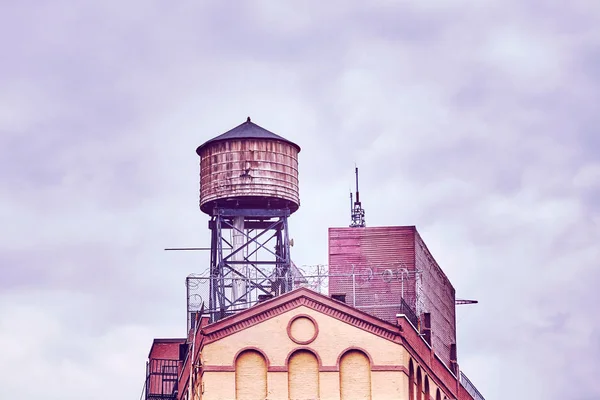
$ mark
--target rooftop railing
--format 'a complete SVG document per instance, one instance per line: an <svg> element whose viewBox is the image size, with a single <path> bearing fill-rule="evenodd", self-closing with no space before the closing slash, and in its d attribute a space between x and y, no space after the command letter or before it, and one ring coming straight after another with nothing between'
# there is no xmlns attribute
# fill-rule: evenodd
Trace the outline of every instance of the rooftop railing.
<svg viewBox="0 0 600 400"><path fill-rule="evenodd" d="M146 378L144 394L145 392L144 400L171 400L176 398L177 394L176 392L178 383L178 360L162 359L151 359L146 366Z"/></svg>
<svg viewBox="0 0 600 400"><path fill-rule="evenodd" d="M470 395L476 400L485 400L483 396L477 389L475 386L461 370L460 375L460 382L461 384Z"/></svg>

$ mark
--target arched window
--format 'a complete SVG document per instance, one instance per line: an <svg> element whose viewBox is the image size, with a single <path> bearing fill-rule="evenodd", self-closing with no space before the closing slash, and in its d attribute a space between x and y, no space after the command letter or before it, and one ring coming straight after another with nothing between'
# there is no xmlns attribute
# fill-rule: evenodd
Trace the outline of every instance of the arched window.
<svg viewBox="0 0 600 400"><path fill-rule="evenodd" d="M369 358L362 352L357 350L350 350L341 357L340 364L340 388L341 400L371 400L371 375Z"/></svg>
<svg viewBox="0 0 600 400"><path fill-rule="evenodd" d="M298 350L292 354L288 362L288 388L290 400L309 399L315 399L319 398L319 366L317 358L312 352L305 350Z"/></svg>
<svg viewBox="0 0 600 400"><path fill-rule="evenodd" d="M425 400L430 400L430 393L429 380L427 376L425 376L425 386L424 390L425 394L424 396Z"/></svg>
<svg viewBox="0 0 600 400"><path fill-rule="evenodd" d="M441 400L441 393L439 387L436 392L436 400Z"/></svg>
<svg viewBox="0 0 600 400"><path fill-rule="evenodd" d="M421 369L418 366L417 371L417 379L416 386L417 392L416 399L418 400L422 400L423 398L422 394L423 394Z"/></svg>
<svg viewBox="0 0 600 400"><path fill-rule="evenodd" d="M414 367L412 359L409 362L409 375L408 380L409 380L408 384L409 396L409 400L414 400Z"/></svg>
<svg viewBox="0 0 600 400"><path fill-rule="evenodd" d="M236 399L241 400L266 399L267 395L267 368L266 361L262 354L254 350L246 350L239 354L235 362L235 381Z"/></svg>

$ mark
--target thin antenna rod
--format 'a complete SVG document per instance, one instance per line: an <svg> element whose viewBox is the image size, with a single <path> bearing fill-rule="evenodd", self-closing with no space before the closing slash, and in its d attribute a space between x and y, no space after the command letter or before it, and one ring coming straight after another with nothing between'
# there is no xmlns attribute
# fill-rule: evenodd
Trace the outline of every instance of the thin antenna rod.
<svg viewBox="0 0 600 400"><path fill-rule="evenodd" d="M479 302L476 300L460 299L456 299L455 301L455 305L461 305L476 304Z"/></svg>
<svg viewBox="0 0 600 400"><path fill-rule="evenodd" d="M352 198L352 193L350 193L351 205L351 222L350 227L366 227L365 216L365 211L362 207L360 200L359 193L359 173L358 168L359 167L355 166L356 193L356 199L353 203Z"/></svg>
<svg viewBox="0 0 600 400"><path fill-rule="evenodd" d="M358 167L355 167L356 183L356 202L360 204L359 195L359 182Z"/></svg>
<svg viewBox="0 0 600 400"><path fill-rule="evenodd" d="M163 250L168 251L207 251L212 249L210 248L197 248L194 247L190 248L166 248Z"/></svg>
<svg viewBox="0 0 600 400"><path fill-rule="evenodd" d="M191 247L189 248L166 248L163 250L168 251L208 251L212 249L210 248L203 248L195 247Z"/></svg>

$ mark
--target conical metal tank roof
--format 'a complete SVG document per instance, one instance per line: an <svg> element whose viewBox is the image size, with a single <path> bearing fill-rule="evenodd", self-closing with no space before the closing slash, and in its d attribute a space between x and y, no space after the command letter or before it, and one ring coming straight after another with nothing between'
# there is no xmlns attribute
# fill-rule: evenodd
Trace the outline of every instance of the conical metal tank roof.
<svg viewBox="0 0 600 400"><path fill-rule="evenodd" d="M244 123L206 142L197 148L196 152L200 157L200 210L212 216L217 208L234 208L258 210L277 209L289 209L293 214L299 207L298 155L301 149L298 145L255 124L248 118Z"/></svg>
<svg viewBox="0 0 600 400"><path fill-rule="evenodd" d="M220 141L250 139L259 139L283 141L292 145L300 152L300 146L252 122L249 116L245 122L230 130L210 140L199 146L196 151L199 156L201 151L207 145Z"/></svg>

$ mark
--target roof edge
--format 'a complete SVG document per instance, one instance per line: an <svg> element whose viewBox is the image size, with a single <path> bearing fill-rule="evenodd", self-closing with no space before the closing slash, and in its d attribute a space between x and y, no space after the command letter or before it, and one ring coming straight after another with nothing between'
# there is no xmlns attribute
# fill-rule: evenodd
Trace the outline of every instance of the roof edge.
<svg viewBox="0 0 600 400"><path fill-rule="evenodd" d="M387 332L395 335L399 334L398 326L387 321L378 318L355 308L347 304L335 300L327 296L304 287L301 287L281 295L258 304L252 307L210 324L203 328L204 335L211 335L262 314L265 314L268 310L276 308L301 298L309 299L332 309L343 312L352 317L360 319L375 326Z"/></svg>
<svg viewBox="0 0 600 400"><path fill-rule="evenodd" d="M247 139L268 140L284 142L294 146L299 153L301 149L299 145L252 122L249 116L246 121L239 125L213 138L208 140L201 145L197 147L196 152L199 156L203 148L211 144L224 141L241 140ZM235 136L239 133L235 132L250 129L255 130L254 137L252 133L248 137L240 136Z"/></svg>
<svg viewBox="0 0 600 400"><path fill-rule="evenodd" d="M179 344L184 343L188 340L185 338L154 338L148 354L148 359L150 359L150 357L155 346L155 345L164 343L167 344L169 343L174 344Z"/></svg>

